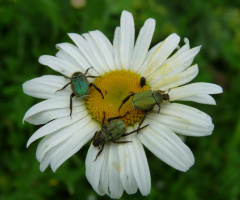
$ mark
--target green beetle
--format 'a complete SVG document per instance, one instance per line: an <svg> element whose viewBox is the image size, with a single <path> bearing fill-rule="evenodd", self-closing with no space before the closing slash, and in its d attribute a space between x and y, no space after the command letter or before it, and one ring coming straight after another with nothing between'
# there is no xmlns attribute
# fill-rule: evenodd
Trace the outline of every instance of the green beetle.
<svg viewBox="0 0 240 200"><path fill-rule="evenodd" d="M103 93L102 92L96 85L92 83L88 83L87 77L88 78L96 78L100 76L86 76L86 73L87 75L89 69L94 68L92 67L91 67L87 69L84 74L81 72L77 72L73 73L70 79L72 80L64 86L64 87L59 90L55 91L57 92L60 91L64 89L70 84L71 84L71 88L73 92L70 96L70 117L72 114L72 99L74 96L79 97L83 97L87 96L90 92L90 87L92 86L101 94L103 99L104 99Z"/></svg>
<svg viewBox="0 0 240 200"><path fill-rule="evenodd" d="M119 143L127 143L132 141L116 141L119 139L126 136L139 131L140 130L148 126L150 124L143 126L145 127L138 128L138 129L128 133L125 133L127 128L123 121L119 119L125 117L125 116L130 113L128 111L124 116L120 116L109 118L108 119L108 123L104 125L103 126L105 119L105 112L103 112L104 115L101 126L101 130L95 132L92 143L94 147L98 147L101 145L100 149L94 161L96 161L97 157L100 155L104 148L104 145L108 143L108 142Z"/></svg>
<svg viewBox="0 0 240 200"><path fill-rule="evenodd" d="M133 96L132 101L132 105L133 109L137 110L141 110L145 111L145 114L142 120L139 124L139 128L140 127L149 112L152 111L154 106L157 105L158 105L159 108L158 113L160 112L160 104L164 102L165 101L169 101L170 99L169 95L164 93L164 91L158 90L153 90L155 91L149 90L148 90L141 92L137 93L133 93L133 92L129 95L123 100L121 106L120 104L119 111L123 105L123 104L127 102L131 96ZM170 88L168 91L169 92Z"/></svg>

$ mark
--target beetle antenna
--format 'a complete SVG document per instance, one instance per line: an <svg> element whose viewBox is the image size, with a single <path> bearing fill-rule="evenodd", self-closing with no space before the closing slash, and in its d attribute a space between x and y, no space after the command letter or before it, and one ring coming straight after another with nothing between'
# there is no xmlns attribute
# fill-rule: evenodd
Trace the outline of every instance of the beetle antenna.
<svg viewBox="0 0 240 200"><path fill-rule="evenodd" d="M167 96L168 95L170 90L172 89L170 87L168 90Z"/></svg>
<svg viewBox="0 0 240 200"><path fill-rule="evenodd" d="M87 69L84 74L84 76L88 73L89 69L93 68L94 67L91 67L87 68Z"/></svg>

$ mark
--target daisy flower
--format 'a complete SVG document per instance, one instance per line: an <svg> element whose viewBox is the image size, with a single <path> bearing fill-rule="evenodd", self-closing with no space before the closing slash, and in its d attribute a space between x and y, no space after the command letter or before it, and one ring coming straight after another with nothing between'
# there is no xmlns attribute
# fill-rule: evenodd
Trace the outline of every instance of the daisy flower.
<svg viewBox="0 0 240 200"><path fill-rule="evenodd" d="M31 96L45 100L31 107L26 113L23 120L36 125L46 124L34 133L27 142L27 147L36 140L43 137L37 148L36 156L40 164L40 170L43 171L50 165L54 172L69 158L78 151L86 144L90 146L86 158L86 176L95 191L100 195L106 194L113 198L120 198L125 190L129 194L135 194L139 188L142 195L149 195L151 187L151 180L148 162L143 145L160 159L175 169L185 172L194 164L194 157L192 152L177 135L192 136L206 136L211 134L214 128L211 117L197 109L173 101L193 101L198 103L216 105L215 101L209 94L222 93L222 88L216 84L198 82L187 84L197 76L198 72L197 64L192 65L193 60L200 50L200 46L190 49L189 41L185 37L183 46L179 48L180 37L174 33L161 42L149 49L155 26L155 19L146 20L135 42L135 34L133 17L131 13L123 10L120 21L120 26L115 29L113 44L105 35L98 30L80 35L73 33L68 34L75 44L61 43L56 45L58 51L55 56L44 55L39 58L40 63L48 66L63 75L47 75L27 81L23 85L24 92ZM132 141L124 144L117 144L110 142L106 144L101 154L96 158L100 148L93 146L91 141L96 131L100 130L104 111L107 119L111 117L121 116L129 112L122 120L127 128L127 133L137 129L139 123L146 112L139 110L134 110L131 103L131 98L118 110L122 102L131 92L138 93L147 90L161 90L169 93L170 101L163 101L159 114L157 105L147 116L143 125L150 125L136 133L120 138L120 141ZM94 67L88 71L88 76L99 76L93 80L88 77L88 81L93 83L103 92L104 100L98 90L91 86L89 95L85 98L73 97L72 102L72 114L70 118L70 96L72 92L70 85L60 91L69 81L73 73L78 72L84 73L90 67ZM146 78L146 85L140 85L141 76Z"/></svg>

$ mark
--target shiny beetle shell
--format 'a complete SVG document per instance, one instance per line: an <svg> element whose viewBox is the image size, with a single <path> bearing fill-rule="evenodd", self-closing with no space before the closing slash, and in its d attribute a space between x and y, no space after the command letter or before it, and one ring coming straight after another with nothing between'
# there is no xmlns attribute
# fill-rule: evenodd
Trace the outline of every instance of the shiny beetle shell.
<svg viewBox="0 0 240 200"><path fill-rule="evenodd" d="M90 91L89 83L85 75L81 72L76 72L72 75L71 80L72 80L71 84L71 87L73 92L76 97L80 97L88 95Z"/></svg>
<svg viewBox="0 0 240 200"><path fill-rule="evenodd" d="M152 108L157 104L159 104L163 102L163 96L161 92L157 91L148 90L146 91L145 91L138 93L135 94L132 99L132 107L136 110L148 110Z"/></svg>
<svg viewBox="0 0 240 200"><path fill-rule="evenodd" d="M120 138L126 131L126 126L123 122L123 121L119 119L116 119L109 122L109 123L103 126L101 130L106 134L108 142L109 141L114 141Z"/></svg>

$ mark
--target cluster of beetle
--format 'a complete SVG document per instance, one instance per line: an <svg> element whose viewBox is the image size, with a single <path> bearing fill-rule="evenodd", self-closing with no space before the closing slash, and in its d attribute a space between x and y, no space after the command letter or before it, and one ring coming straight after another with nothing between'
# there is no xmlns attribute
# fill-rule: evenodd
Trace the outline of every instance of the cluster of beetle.
<svg viewBox="0 0 240 200"><path fill-rule="evenodd" d="M133 132L126 133L126 126L121 119L125 117L130 112L126 112L124 116L120 116L108 118L108 123L104 125L105 117L105 112L103 112L103 119L101 125L101 129L95 132L92 143L95 147L99 147L99 151L94 161L95 161L104 149L104 145L109 142L118 143L127 143L132 141L116 141L119 139L126 136L136 132L148 126L149 124L144 126L140 128L148 113L153 110L153 108L156 104L159 107L158 114L160 110L160 104L165 101L169 101L169 95L164 93L164 91L158 90L148 90L143 92L135 93L133 92L125 98L119 108L119 111L124 104L128 101L131 96L132 98L132 105L133 109L145 111L145 114L138 127L137 130L131 131ZM86 76L86 75L91 67L86 70L84 74L81 72L77 72L73 73L71 77L65 77L70 79L71 81L62 88L56 92L60 91L64 89L71 84L71 88L73 93L70 96L70 117L72 114L72 99L74 96L78 97L82 97L87 96L90 92L90 87L94 87L101 95L104 100L103 92L96 86L92 83L88 82L87 78L96 78L100 76ZM142 87L146 84L146 80L143 76L140 80L140 86Z"/></svg>

